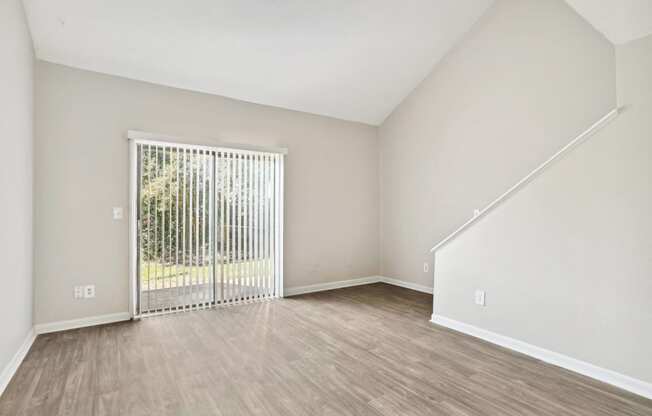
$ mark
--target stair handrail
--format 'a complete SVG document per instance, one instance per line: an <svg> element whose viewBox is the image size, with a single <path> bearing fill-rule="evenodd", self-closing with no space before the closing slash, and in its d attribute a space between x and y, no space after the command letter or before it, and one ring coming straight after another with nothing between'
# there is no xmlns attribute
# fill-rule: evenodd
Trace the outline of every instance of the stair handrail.
<svg viewBox="0 0 652 416"><path fill-rule="evenodd" d="M430 252L433 253L451 241L501 203L510 197L514 194L538 175L550 165L581 143L590 137L616 117L622 109L618 107L610 111L587 129L565 145L553 155L537 167L480 211L476 211L473 217L467 221L431 248Z"/></svg>

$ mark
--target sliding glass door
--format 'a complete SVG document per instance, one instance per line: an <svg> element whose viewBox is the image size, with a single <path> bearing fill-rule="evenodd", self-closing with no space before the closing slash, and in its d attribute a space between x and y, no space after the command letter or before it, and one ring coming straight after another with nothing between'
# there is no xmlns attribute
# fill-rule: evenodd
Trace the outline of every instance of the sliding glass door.
<svg viewBox="0 0 652 416"><path fill-rule="evenodd" d="M132 214L136 216L132 246L135 250L132 256L135 266L134 275L135 316L210 307L214 305L273 298L282 295L282 194L283 155L275 153L181 145L140 140L133 144L133 170Z"/></svg>

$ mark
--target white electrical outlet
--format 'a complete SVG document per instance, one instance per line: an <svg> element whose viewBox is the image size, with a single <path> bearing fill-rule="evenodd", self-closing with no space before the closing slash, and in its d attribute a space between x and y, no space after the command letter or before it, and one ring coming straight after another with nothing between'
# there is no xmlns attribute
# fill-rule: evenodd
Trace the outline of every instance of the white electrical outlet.
<svg viewBox="0 0 652 416"><path fill-rule="evenodd" d="M476 305L485 306L485 291L480 290L476 290L475 295L475 303Z"/></svg>
<svg viewBox="0 0 652 416"><path fill-rule="evenodd" d="M80 299L84 297L84 286L75 286L74 289L74 299Z"/></svg>
<svg viewBox="0 0 652 416"><path fill-rule="evenodd" d="M121 207L113 207L113 219L116 220L122 220L123 218L123 208Z"/></svg>
<svg viewBox="0 0 652 416"><path fill-rule="evenodd" d="M95 296L95 285L88 285L84 286L84 298L94 298Z"/></svg>
<svg viewBox="0 0 652 416"><path fill-rule="evenodd" d="M423 265L423 272L426 273L429 271L429 264L426 262L424 262Z"/></svg>

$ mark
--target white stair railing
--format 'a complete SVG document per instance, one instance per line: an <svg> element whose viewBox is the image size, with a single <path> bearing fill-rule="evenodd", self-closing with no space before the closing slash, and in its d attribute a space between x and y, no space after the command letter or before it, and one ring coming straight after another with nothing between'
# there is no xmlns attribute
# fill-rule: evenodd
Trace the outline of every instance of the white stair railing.
<svg viewBox="0 0 652 416"><path fill-rule="evenodd" d="M437 251L455 238L485 215L514 194L541 173L548 167L567 153L594 134L617 116L622 109L616 107L600 119L586 130L572 140L544 162L490 203L483 209L475 212L473 217L435 245L429 252L433 253Z"/></svg>

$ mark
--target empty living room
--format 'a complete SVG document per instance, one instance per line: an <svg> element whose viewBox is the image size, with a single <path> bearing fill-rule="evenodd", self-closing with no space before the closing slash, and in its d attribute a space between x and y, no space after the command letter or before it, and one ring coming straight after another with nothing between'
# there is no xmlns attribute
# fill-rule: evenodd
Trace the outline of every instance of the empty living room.
<svg viewBox="0 0 652 416"><path fill-rule="evenodd" d="M652 0L0 0L0 345L0 416L320 416L652 416Z"/></svg>

